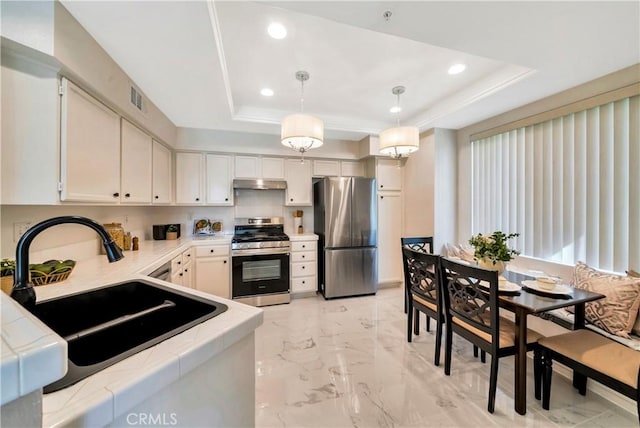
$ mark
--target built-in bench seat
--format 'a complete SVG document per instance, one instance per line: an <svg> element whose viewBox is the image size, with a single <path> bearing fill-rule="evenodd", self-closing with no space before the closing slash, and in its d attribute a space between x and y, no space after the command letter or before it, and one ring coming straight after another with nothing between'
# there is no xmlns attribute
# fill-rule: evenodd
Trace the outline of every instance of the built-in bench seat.
<svg viewBox="0 0 640 428"><path fill-rule="evenodd" d="M591 378L604 385L636 401L638 415L640 421L640 399L638 387L640 380L640 352L622 344L618 341L588 329L580 329L563 334L543 338L538 341L541 352L541 362L543 369L542 390L542 405L544 409L549 409L553 359L574 370L574 385L581 395L585 395L587 378Z"/></svg>
<svg viewBox="0 0 640 428"><path fill-rule="evenodd" d="M623 337L611 334L600 328L587 322L585 324L585 328L623 345L635 351L640 351L640 337L634 334L630 334L628 339ZM564 309L559 309L551 311L545 313L537 314L538 317L555 323L569 330L573 330L574 318L574 314Z"/></svg>

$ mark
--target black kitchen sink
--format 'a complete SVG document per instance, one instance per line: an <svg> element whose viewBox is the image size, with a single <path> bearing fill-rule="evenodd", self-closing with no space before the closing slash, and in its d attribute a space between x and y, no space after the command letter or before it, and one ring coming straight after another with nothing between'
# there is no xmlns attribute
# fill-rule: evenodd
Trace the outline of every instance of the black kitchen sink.
<svg viewBox="0 0 640 428"><path fill-rule="evenodd" d="M37 304L33 313L49 327L68 342L68 372L63 378L45 387L44 393L53 392L66 387L123 359L169 338L226 311L226 305L166 287L141 280L136 280L112 285L90 291L62 297Z"/></svg>

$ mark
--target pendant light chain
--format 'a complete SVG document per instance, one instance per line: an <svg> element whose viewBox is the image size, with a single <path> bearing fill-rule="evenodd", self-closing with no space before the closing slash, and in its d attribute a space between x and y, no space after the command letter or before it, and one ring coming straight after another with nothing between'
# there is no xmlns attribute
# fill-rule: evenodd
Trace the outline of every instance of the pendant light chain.
<svg viewBox="0 0 640 428"><path fill-rule="evenodd" d="M301 154L301 162L304 162L304 155L306 151L319 147L323 145L323 122L319 119L304 113L304 84L310 77L308 72L302 70L295 73L295 79L301 82L300 97L300 112L285 117L282 122L281 129L281 143L285 146L297 151Z"/></svg>
<svg viewBox="0 0 640 428"><path fill-rule="evenodd" d="M301 113L304 113L304 79L300 79L301 83L301 97L300 101L301 107Z"/></svg>
<svg viewBox="0 0 640 428"><path fill-rule="evenodd" d="M398 160L398 167L401 166L400 159L419 149L419 132L417 127L413 126L400 126L400 111L402 110L400 106L400 95L405 92L405 86L396 86L392 88L392 94L396 95L396 105L392 110L393 113L397 113L396 120L396 127L383 130L379 135L379 148L380 152L393 158Z"/></svg>

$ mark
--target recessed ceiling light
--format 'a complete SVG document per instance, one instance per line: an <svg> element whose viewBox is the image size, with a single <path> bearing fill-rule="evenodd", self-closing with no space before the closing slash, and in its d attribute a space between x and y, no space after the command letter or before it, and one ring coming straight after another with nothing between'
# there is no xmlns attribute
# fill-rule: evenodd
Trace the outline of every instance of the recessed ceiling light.
<svg viewBox="0 0 640 428"><path fill-rule="evenodd" d="M277 39L281 39L285 38L287 34L287 30L286 29L282 24L278 23L273 23L269 25L268 29L268 33L272 38Z"/></svg>
<svg viewBox="0 0 640 428"><path fill-rule="evenodd" d="M268 88L264 88L260 91L261 95L262 95L266 97L270 97L274 95L274 91L272 89Z"/></svg>
<svg viewBox="0 0 640 428"><path fill-rule="evenodd" d="M390 110L391 113L398 113L402 111L402 108L399 106L393 106Z"/></svg>
<svg viewBox="0 0 640 428"><path fill-rule="evenodd" d="M466 69L466 65L464 64L455 64L449 68L448 73L452 75L461 73L462 72Z"/></svg>

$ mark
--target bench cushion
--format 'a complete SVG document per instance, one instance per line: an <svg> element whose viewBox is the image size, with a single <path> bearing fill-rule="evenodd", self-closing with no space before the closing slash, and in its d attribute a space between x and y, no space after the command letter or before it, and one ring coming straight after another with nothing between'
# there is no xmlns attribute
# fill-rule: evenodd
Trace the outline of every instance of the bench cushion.
<svg viewBox="0 0 640 428"><path fill-rule="evenodd" d="M515 338L516 326L514 322L506 318L500 317L500 330L498 347L501 348L511 347L515 346ZM456 317L453 317L452 320L454 323L467 330L486 341L486 342L492 343L492 336L489 334L471 325ZM527 328L527 343L530 344L537 342L543 336L535 331Z"/></svg>
<svg viewBox="0 0 640 428"><path fill-rule="evenodd" d="M596 333L585 329L582 329L555 336L546 337L539 340L539 344L608 376L637 389L637 381L640 362L640 352L634 350Z"/></svg>

